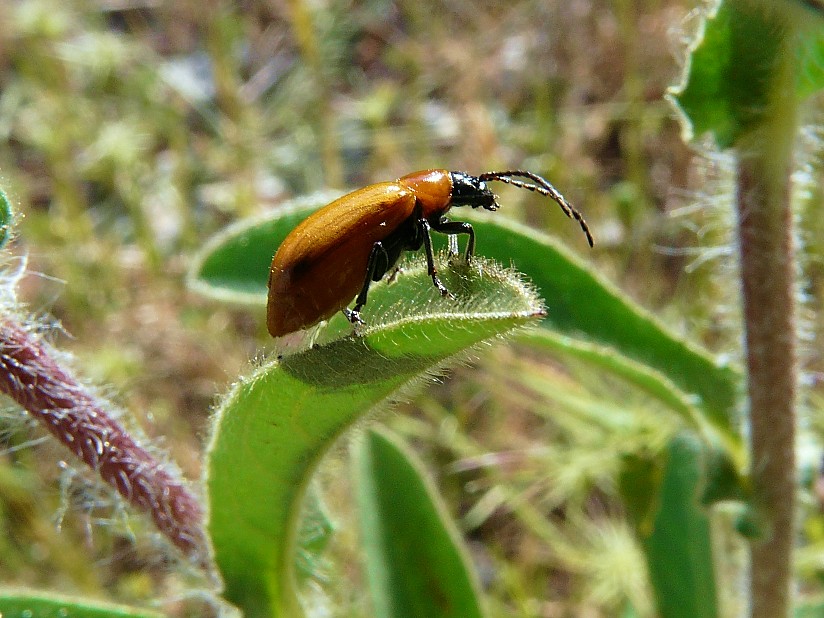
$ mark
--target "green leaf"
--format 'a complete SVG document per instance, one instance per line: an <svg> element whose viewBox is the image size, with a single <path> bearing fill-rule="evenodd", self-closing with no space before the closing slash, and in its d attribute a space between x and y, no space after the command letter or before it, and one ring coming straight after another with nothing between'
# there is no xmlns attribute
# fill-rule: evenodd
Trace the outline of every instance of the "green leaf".
<svg viewBox="0 0 824 618"><path fill-rule="evenodd" d="M765 115L772 114L776 100L786 95L788 86L795 89L794 96L800 100L820 91L824 84L824 36L821 13L796 2L771 0L767 6L760 2L728 0L719 4L716 12L708 17L694 43L682 84L672 90L672 97L683 114L688 139L708 133L712 134L720 148L724 149L734 146L741 137L763 123ZM788 83L786 71L793 74Z"/></svg>
<svg viewBox="0 0 824 618"><path fill-rule="evenodd" d="M647 311L636 304L558 242L542 234L501 217L461 212L462 218L471 222L476 231L478 253L502 263L512 263L530 279L547 305L547 315L543 325L568 335L586 338L612 347L622 355L649 366L665 376L690 398L693 405L702 408L708 420L726 434L734 435L734 420L731 415L737 401L737 392L741 378L737 371L713 358L709 353L670 332Z"/></svg>
<svg viewBox="0 0 824 618"><path fill-rule="evenodd" d="M714 618L718 617L714 568L708 516L698 502L699 491L705 473L702 468L701 445L684 432L671 440L659 496L660 506L650 535L641 538L658 607L658 614L663 618Z"/></svg>
<svg viewBox="0 0 824 618"><path fill-rule="evenodd" d="M739 433L730 427L721 428L709 422L693 400L682 391L663 373L622 355L613 348L582 341L546 330L525 332L517 336L518 343L549 352L558 357L573 359L586 362L598 372L607 372L624 380L631 385L665 405L701 436L708 445L712 445L732 461L732 469L743 470L746 462L746 455Z"/></svg>
<svg viewBox="0 0 824 618"><path fill-rule="evenodd" d="M148 610L106 603L94 600L74 597L70 597L35 591L9 590L1 590L0 595L0 617L5 618L162 618L163 614Z"/></svg>
<svg viewBox="0 0 824 618"><path fill-rule="evenodd" d="M660 507L660 491L663 480L664 466L659 457L641 452L632 452L624 454L618 481L618 486L624 506L631 522L641 538L647 537L653 530L655 523L655 518Z"/></svg>
<svg viewBox="0 0 824 618"><path fill-rule="evenodd" d="M471 347L529 322L542 312L539 300L513 275L477 259L471 266L442 269L443 280L457 298L442 298L433 287L422 262L393 284L376 284L363 315L367 325L358 331L361 336L350 335L352 328L342 317L330 320L328 336L322 331L318 344L309 350L266 363L232 388L215 417L207 458L208 524L227 599L241 607L247 618L302 616L294 587L293 569L297 523L304 491L321 457L350 426L387 399ZM410 300L410 289L417 292Z"/></svg>
<svg viewBox="0 0 824 618"><path fill-rule="evenodd" d="M793 614L794 618L821 618L824 614L824 601L819 601L816 603L808 603L800 606L795 609Z"/></svg>
<svg viewBox="0 0 824 618"><path fill-rule="evenodd" d="M316 575L320 569L319 565L322 556L334 532L334 527L321 496L317 490L311 486L304 501L304 507L301 514L297 540L296 573L299 583Z"/></svg>
<svg viewBox="0 0 824 618"><path fill-rule="evenodd" d="M734 3L724 2L713 17L707 21L689 60L689 72L684 84L673 96L691 124L695 135L712 132L721 149L731 147L738 136L759 122L761 113L768 106L770 93L770 77L769 68L781 44L782 36L763 20L752 17L749 12L741 12Z"/></svg>
<svg viewBox="0 0 824 618"><path fill-rule="evenodd" d="M478 583L462 545L458 531L419 462L397 439L386 432L370 430L360 442L356 460L357 493L361 533L365 548L366 563L375 614L379 618L413 618L424 616L435 618L469 618L482 616Z"/></svg>
<svg viewBox="0 0 824 618"><path fill-rule="evenodd" d="M13 218L13 209L6 193L0 187L0 247L4 246L9 239L11 234Z"/></svg>
<svg viewBox="0 0 824 618"><path fill-rule="evenodd" d="M798 96L802 100L819 92L824 88L824 9L819 8L817 15L811 16L809 28L803 30L800 36L798 50Z"/></svg>

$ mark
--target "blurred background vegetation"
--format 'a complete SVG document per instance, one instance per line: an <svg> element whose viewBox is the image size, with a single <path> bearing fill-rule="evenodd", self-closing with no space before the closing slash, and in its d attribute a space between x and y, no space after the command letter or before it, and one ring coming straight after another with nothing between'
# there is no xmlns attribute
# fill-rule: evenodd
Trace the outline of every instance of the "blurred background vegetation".
<svg viewBox="0 0 824 618"><path fill-rule="evenodd" d="M664 94L678 80L695 2L677 0L465 1L418 0L312 1L25 0L0 5L0 181L19 211L14 269L24 268L17 289L28 314L91 383L100 384L159 449L167 450L189 479L197 479L211 404L252 361L273 351L261 311L219 306L186 291L185 270L203 241L232 221L277 208L289 198L326 188L353 188L431 166L472 172L522 167L546 176L586 215L598 243L590 252L577 228L535 195L499 186L504 215L561 237L609 278L683 334L735 359L738 351L737 311L724 158L688 149ZM596 376L574 376L591 387L583 395L563 368L498 345L402 405L386 420L416 444L465 531L496 616L614 616L629 602L644 616L652 610L643 562L614 495L622 448L634 440L658 449L674 428L643 401L622 402L634 410L632 423L602 422L591 402L625 396ZM126 510L61 451L8 411L0 452L0 581L134 601L166 596L168 612L198 616L199 600L180 599L191 575L169 563L147 523ZM345 453L340 451L322 474L338 529L326 563L318 564L306 594L341 616L369 616L348 494ZM805 264L810 304L818 297L815 261ZM547 396L558 406L543 410Z"/></svg>

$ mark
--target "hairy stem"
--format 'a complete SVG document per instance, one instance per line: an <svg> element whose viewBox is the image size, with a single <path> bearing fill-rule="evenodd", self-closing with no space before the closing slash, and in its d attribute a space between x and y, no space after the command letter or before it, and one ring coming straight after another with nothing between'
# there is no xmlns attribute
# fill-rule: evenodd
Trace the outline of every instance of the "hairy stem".
<svg viewBox="0 0 824 618"><path fill-rule="evenodd" d="M790 89L788 94L780 95L773 112L756 132L738 143L737 197L743 303L746 335L746 354L751 442L751 470L756 508L765 525L764 538L754 541L751 547L750 593L752 618L779 618L789 616L791 604L791 570L795 528L795 463L796 387L797 377L793 246L790 188L793 138L795 131L794 103L786 99L793 95Z"/></svg>
<svg viewBox="0 0 824 618"><path fill-rule="evenodd" d="M96 397L80 384L69 371L56 360L49 348L9 317L0 317L0 391L13 399L46 427L52 434L120 493L126 500L149 513L159 530L177 547L199 564L205 566L208 560L208 552L202 525L203 515L201 504L188 489L184 481L174 475L133 439L122 426L107 413L107 404Z"/></svg>

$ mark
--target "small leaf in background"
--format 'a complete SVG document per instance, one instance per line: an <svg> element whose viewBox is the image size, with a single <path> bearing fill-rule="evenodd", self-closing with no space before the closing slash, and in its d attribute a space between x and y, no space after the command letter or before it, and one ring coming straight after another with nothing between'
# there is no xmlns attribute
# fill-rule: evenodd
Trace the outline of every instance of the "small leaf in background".
<svg viewBox="0 0 824 618"><path fill-rule="evenodd" d="M300 526L297 539L296 574L301 582L316 575L321 569L320 564L324 553L334 532L334 527L321 496L315 486L310 486L305 500L303 511L300 516Z"/></svg>
<svg viewBox="0 0 824 618"><path fill-rule="evenodd" d="M797 91L798 97L802 100L824 89L824 5L819 5L818 10L814 12L810 10L809 28L805 29L799 43L798 63L799 71L798 87Z"/></svg>
<svg viewBox="0 0 824 618"><path fill-rule="evenodd" d="M674 98L691 124L694 135L699 136L711 131L721 149L730 148L739 135L758 123L760 113L768 104L769 84L765 79L765 70L770 65L780 44L780 36L766 25L764 20L750 18L735 7L734 3L723 2L714 17L705 24L702 39L691 55L688 76L683 86L674 92Z"/></svg>
<svg viewBox="0 0 824 618"><path fill-rule="evenodd" d="M663 480L664 466L659 457L645 456L641 453L626 453L623 458L623 463L618 480L618 486L623 502L631 521L640 535L647 536L652 532L656 515L660 507L660 491Z"/></svg>
<svg viewBox="0 0 824 618"><path fill-rule="evenodd" d="M0 187L0 247L4 246L10 237L13 219L13 209L6 193Z"/></svg>
<svg viewBox="0 0 824 618"><path fill-rule="evenodd" d="M375 614L377 618L471 618L482 616L478 583L461 542L460 536L421 464L398 439L384 431L369 430L357 444L356 471L359 520Z"/></svg>
<svg viewBox="0 0 824 618"><path fill-rule="evenodd" d="M163 618L163 614L148 610L101 602L85 599L75 599L54 594L29 591L6 590L0 592L0 617L5 618Z"/></svg>
<svg viewBox="0 0 824 618"><path fill-rule="evenodd" d="M668 618L718 618L716 581L708 516L698 502L699 490L703 481L701 446L692 436L682 432L670 442L664 475L659 494L660 506L649 535L641 538L656 599L659 615Z"/></svg>
<svg viewBox="0 0 824 618"><path fill-rule="evenodd" d="M800 606L795 609L793 615L794 618L821 618L824 614L824 602L819 602L817 603L811 603Z"/></svg>
<svg viewBox="0 0 824 618"><path fill-rule="evenodd" d="M432 285L423 263L404 273L403 284L376 284L362 318L368 323L360 336L351 336L352 326L343 318L330 320L329 330L344 329L325 344L265 364L233 387L216 414L207 457L208 524L218 566L226 584L225 597L244 611L246 618L302 616L293 580L298 521L305 490L319 461L341 434L393 394L483 341L491 340L542 315L541 303L517 277L479 259L470 267L441 270L456 299L443 298Z"/></svg>

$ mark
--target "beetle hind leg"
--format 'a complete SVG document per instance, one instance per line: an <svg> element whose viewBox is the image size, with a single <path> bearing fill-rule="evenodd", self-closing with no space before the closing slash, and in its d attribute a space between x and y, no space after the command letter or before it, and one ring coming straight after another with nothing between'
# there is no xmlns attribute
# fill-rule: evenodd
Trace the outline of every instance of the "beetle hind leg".
<svg viewBox="0 0 824 618"><path fill-rule="evenodd" d="M355 305L352 309L344 308L343 313L352 325L365 323L360 316L360 312L367 302L368 292L372 282L381 279L389 267L389 256L382 242L379 241L374 243L368 259L366 273L364 283L355 301Z"/></svg>

